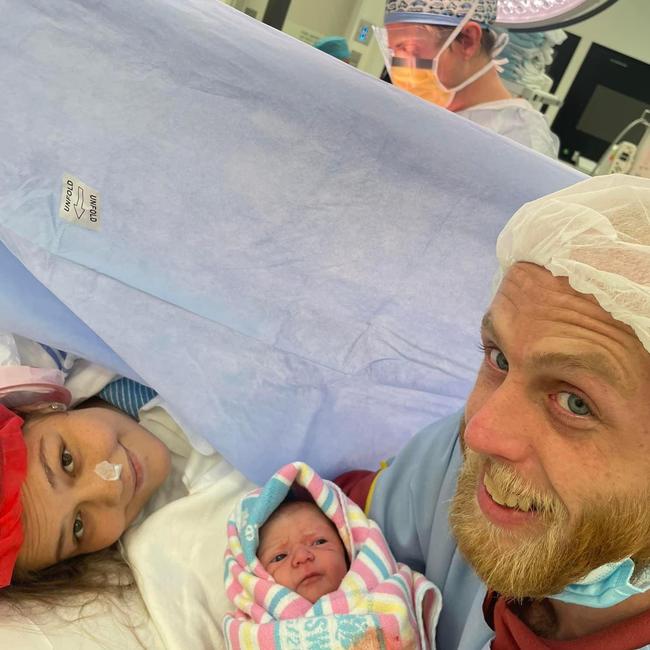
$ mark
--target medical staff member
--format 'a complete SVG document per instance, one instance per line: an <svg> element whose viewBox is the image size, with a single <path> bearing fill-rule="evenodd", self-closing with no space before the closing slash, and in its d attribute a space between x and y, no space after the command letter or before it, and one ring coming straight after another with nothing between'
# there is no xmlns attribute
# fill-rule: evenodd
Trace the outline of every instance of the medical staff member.
<svg viewBox="0 0 650 650"><path fill-rule="evenodd" d="M314 47L326 53L347 63L350 63L351 53L349 47L345 38L338 36L329 36L321 39L314 43Z"/></svg>
<svg viewBox="0 0 650 650"><path fill-rule="evenodd" d="M560 141L550 130L545 118L524 99L513 98L499 77L498 66L506 61L496 59L508 40L505 34L498 35L489 27L495 22L497 11L497 0L477 0L462 2L455 0L440 0L424 2L420 0L387 0L385 14L385 30L380 31L388 70L393 84L426 100L448 109L481 125L551 157L557 157Z"/></svg>

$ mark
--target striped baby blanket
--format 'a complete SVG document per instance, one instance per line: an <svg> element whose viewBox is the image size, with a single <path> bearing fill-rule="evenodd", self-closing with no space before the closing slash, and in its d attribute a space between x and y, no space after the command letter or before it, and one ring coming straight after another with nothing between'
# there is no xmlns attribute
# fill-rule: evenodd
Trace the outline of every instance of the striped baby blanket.
<svg viewBox="0 0 650 650"><path fill-rule="evenodd" d="M225 555L225 578L227 594L238 610L224 618L224 635L229 648L236 650L326 650L374 648L388 650L433 648L435 628L441 606L441 596L438 589L422 575L395 561L378 526L335 485L322 479L307 464L295 462L280 469L265 485L244 497L232 513L228 523L228 543ZM294 485L302 487L336 526L350 559L350 567L338 590L323 596L313 604L295 592L275 582L256 557L260 527L285 499Z"/></svg>

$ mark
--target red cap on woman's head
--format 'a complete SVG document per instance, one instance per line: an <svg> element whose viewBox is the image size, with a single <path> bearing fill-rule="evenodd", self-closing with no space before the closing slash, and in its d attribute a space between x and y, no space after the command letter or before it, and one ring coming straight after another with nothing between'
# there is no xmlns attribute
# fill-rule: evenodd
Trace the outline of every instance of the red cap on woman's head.
<svg viewBox="0 0 650 650"><path fill-rule="evenodd" d="M25 478L27 469L27 453L22 431L23 420L10 410L0 404L0 589L10 584L14 567L23 539L21 492L21 488Z"/></svg>

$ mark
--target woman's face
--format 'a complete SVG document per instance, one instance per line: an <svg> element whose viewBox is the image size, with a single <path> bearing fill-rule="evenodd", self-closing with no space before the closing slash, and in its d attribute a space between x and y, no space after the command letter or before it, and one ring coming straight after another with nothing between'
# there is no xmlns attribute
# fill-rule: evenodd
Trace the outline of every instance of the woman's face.
<svg viewBox="0 0 650 650"><path fill-rule="evenodd" d="M16 564L21 568L31 570L44 568L67 558L100 550L113 544L134 520L148 500L166 478L170 465L169 451L163 443L125 414L109 408L100 407L32 417L27 420L23 428L28 460L27 476L22 491L24 542ZM122 465L120 479L107 481L94 471L101 461Z"/></svg>

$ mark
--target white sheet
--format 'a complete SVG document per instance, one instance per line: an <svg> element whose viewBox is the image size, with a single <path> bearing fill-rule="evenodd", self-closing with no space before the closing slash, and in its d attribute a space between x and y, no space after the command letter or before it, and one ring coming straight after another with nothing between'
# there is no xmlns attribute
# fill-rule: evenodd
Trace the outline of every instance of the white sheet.
<svg viewBox="0 0 650 650"><path fill-rule="evenodd" d="M224 615L233 608L225 593L223 556L225 551L227 518L238 500L255 487L218 454L203 456L183 445L184 434L163 409L155 406L148 406L146 412L141 413L141 423L178 451L174 460L177 468L183 467L182 480L189 493L157 509L140 524L129 530L122 540L126 556L132 567L144 602L165 648L169 650L208 650L225 648L221 628ZM168 492L163 498L171 497Z"/></svg>
<svg viewBox="0 0 650 650"><path fill-rule="evenodd" d="M105 603L97 603L86 606L81 617L78 608L36 609L19 615L4 604L0 608L0 648L8 650L122 650L164 650L163 642L150 618L139 593L135 590L118 606L107 607Z"/></svg>

